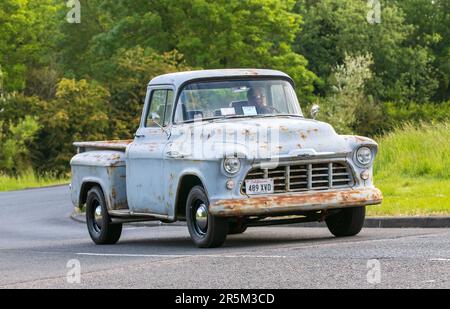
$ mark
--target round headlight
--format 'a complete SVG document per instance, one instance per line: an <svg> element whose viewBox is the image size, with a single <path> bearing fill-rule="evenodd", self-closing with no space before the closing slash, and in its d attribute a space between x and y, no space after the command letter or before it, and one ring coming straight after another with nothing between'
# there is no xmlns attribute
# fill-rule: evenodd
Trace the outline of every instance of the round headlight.
<svg viewBox="0 0 450 309"><path fill-rule="evenodd" d="M356 153L356 158L359 164L366 166L370 164L372 161L373 155L371 149L368 147L362 147L358 149Z"/></svg>
<svg viewBox="0 0 450 309"><path fill-rule="evenodd" d="M239 159L237 158L226 158L224 161L224 168L227 173L231 174L235 174L239 171L241 167L241 163Z"/></svg>

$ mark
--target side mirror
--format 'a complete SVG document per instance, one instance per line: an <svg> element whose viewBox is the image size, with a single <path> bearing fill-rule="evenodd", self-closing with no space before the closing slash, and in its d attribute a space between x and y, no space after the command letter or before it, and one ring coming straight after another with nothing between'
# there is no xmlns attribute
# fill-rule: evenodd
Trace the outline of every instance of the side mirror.
<svg viewBox="0 0 450 309"><path fill-rule="evenodd" d="M151 112L151 116L152 122L156 124L163 132L167 134L168 138L170 136L169 132L160 124L160 117L157 113L153 112L152 114Z"/></svg>
<svg viewBox="0 0 450 309"><path fill-rule="evenodd" d="M316 119L318 114L319 114L320 108L320 106L316 104L312 106L310 114L312 119Z"/></svg>

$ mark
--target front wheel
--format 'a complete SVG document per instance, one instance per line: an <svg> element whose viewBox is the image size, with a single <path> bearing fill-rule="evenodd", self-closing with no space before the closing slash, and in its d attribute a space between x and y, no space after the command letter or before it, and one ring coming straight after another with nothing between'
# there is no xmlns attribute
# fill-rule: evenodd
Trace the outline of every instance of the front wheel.
<svg viewBox="0 0 450 309"><path fill-rule="evenodd" d="M337 237L345 237L354 236L360 233L364 224L365 219L366 207L356 207L354 208L348 208L342 209L339 213L332 215L326 219L326 223L331 233Z"/></svg>
<svg viewBox="0 0 450 309"><path fill-rule="evenodd" d="M187 199L186 210L186 219L189 232L192 240L200 248L213 248L222 246L226 239L228 231L228 219L212 216L209 212L209 203L205 190L200 186L195 186L190 192Z"/></svg>
<svg viewBox="0 0 450 309"><path fill-rule="evenodd" d="M112 223L107 210L106 201L102 190L97 185L88 192L86 204L86 220L89 233L92 240L98 245L115 244L120 238L122 230L122 224L114 224Z"/></svg>

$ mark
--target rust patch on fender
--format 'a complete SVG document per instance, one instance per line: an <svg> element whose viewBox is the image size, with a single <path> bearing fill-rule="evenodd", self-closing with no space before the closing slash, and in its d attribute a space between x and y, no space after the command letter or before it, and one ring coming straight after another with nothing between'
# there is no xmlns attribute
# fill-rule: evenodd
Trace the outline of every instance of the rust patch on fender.
<svg viewBox="0 0 450 309"><path fill-rule="evenodd" d="M111 191L111 195L114 200L116 199L117 195L116 189L113 187Z"/></svg>

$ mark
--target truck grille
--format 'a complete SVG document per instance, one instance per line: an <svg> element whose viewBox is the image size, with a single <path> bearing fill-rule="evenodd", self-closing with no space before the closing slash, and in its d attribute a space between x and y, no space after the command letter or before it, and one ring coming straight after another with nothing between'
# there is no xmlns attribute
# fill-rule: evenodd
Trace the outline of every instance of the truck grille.
<svg viewBox="0 0 450 309"><path fill-rule="evenodd" d="M319 163L297 164L279 166L273 169L263 169L257 168L250 171L244 180L270 178L274 179L275 193L298 192L306 191L325 190L340 188L351 187L353 182L350 170L346 163L338 162L327 162L325 163ZM244 194L246 193L245 180L241 189Z"/></svg>

